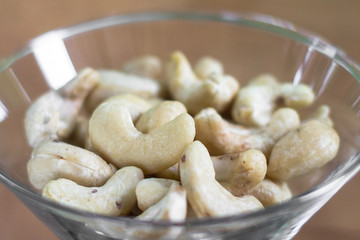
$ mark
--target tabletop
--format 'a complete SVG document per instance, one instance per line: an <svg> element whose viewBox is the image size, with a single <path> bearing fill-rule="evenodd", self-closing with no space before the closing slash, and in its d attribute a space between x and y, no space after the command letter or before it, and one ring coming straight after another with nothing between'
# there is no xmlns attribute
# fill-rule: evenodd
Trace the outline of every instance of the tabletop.
<svg viewBox="0 0 360 240"><path fill-rule="evenodd" d="M25 44L30 39L46 31L110 15L139 11L164 10L211 10L257 12L271 15L288 20L304 28L323 36L332 43L345 51L355 61L360 62L360 30L359 26L360 18L360 1L352 0L295 0L291 1L281 0L228 1L204 0L181 0L177 1L155 0L151 1L143 0L132 1L128 0L79 0L75 1L65 0L34 0L30 1L24 0L0 0L0 57L4 57ZM358 174L335 195L329 202L306 223L295 238L295 240L336 239L351 240L360 239L360 208L358 204L360 197L360 174ZM54 240L58 238L48 230L10 191L0 184L0 239L5 240L41 239Z"/></svg>

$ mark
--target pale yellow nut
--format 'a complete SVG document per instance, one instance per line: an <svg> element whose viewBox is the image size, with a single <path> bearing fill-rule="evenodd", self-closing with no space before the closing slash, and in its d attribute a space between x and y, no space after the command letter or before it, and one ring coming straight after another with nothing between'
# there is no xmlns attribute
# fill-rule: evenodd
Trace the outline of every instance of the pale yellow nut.
<svg viewBox="0 0 360 240"><path fill-rule="evenodd" d="M156 203L148 208L140 215L136 217L137 219L159 221L164 221L177 222L184 221L186 217L187 211L187 206L186 193L184 189L180 185L178 182L174 182L168 187L164 196Z"/></svg>
<svg viewBox="0 0 360 240"><path fill-rule="evenodd" d="M152 55L144 55L129 60L122 66L122 70L126 73L132 74L148 78L156 79L161 74L162 70L162 64L161 60L157 57Z"/></svg>
<svg viewBox="0 0 360 240"><path fill-rule="evenodd" d="M173 165L177 162L186 146L193 141L195 134L195 126L193 118L189 114L185 113L180 115L173 120L161 126L156 128L147 134L143 134L135 128L128 110L121 106L108 103L102 103L96 110L91 117L89 127L89 135L93 148L105 159L120 168L126 166L136 166L142 169L146 175L159 172Z"/></svg>
<svg viewBox="0 0 360 240"><path fill-rule="evenodd" d="M66 143L60 142L49 141L40 143L34 150L32 154L32 158L27 162L27 171L30 182L37 190L42 190L48 181L60 178L65 178L70 179L84 186L100 186L103 184L112 176L113 172L112 168L102 158L91 152L86 150Z"/></svg>
<svg viewBox="0 0 360 240"><path fill-rule="evenodd" d="M135 125L137 129L143 133L147 133L154 129L171 121L181 114L187 112L187 111L185 107L181 102L175 101L163 101L154 107L150 109L141 116Z"/></svg>
<svg viewBox="0 0 360 240"><path fill-rule="evenodd" d="M271 75L261 75L259 79L255 79L246 86L240 89L236 96L232 109L232 117L236 122L246 126L264 126L268 124L271 118L273 111L280 107L287 107L299 109L308 106L314 102L315 95L311 88L304 84L295 85L291 83L276 83ZM264 79L269 78L269 81Z"/></svg>
<svg viewBox="0 0 360 240"><path fill-rule="evenodd" d="M253 196L236 197L229 192L218 183L215 179L215 173L209 153L203 144L198 141L192 142L194 143L189 144L181 158L179 165L182 185L186 191L188 199L194 211L199 218L210 217L216 217L233 215L258 210L263 208L262 204Z"/></svg>
<svg viewBox="0 0 360 240"><path fill-rule="evenodd" d="M298 128L288 133L279 140L274 146L269 159L267 176L276 180L285 181L294 178L294 177L306 174L321 167L331 160L336 156L339 146L339 137L336 131L327 125L317 120L312 120L303 124Z"/></svg>
<svg viewBox="0 0 360 240"><path fill-rule="evenodd" d="M86 187L79 185L72 181L64 178L50 181L44 188L42 194L45 197L58 203L94 213L114 216L125 215L129 213L136 203L135 188L138 182L143 179L143 173L139 168L133 167L124 167L116 172L106 183L106 184L100 187Z"/></svg>
<svg viewBox="0 0 360 240"><path fill-rule="evenodd" d="M194 69L195 74L196 74L199 78L204 79L212 75L213 74L219 74L223 75L224 73L223 67L221 62L218 60L214 58L209 56L204 56L206 57L203 57L195 64Z"/></svg>
<svg viewBox="0 0 360 240"><path fill-rule="evenodd" d="M178 163L177 163L172 166L166 169L155 174L154 175L155 177L160 178L164 178L173 180L180 181L179 169L178 168Z"/></svg>
<svg viewBox="0 0 360 240"><path fill-rule="evenodd" d="M108 98L116 95L125 93L134 94L146 98L155 97L159 96L161 89L160 84L156 81L152 79L147 78L125 73L119 71L113 70L107 70L103 69L98 71L100 76L98 85L91 93L88 97L86 101L86 109L91 113L94 111L96 107Z"/></svg>
<svg viewBox="0 0 360 240"><path fill-rule="evenodd" d="M274 113L268 125L262 128L247 128L243 126L231 123L222 118L222 116L217 113L215 109L209 108L203 110L194 117L196 128L196 139L202 142L207 148L212 155L220 155L240 152L251 149L256 149L262 151L267 157L277 140L290 131L297 128L300 123L299 116L295 110L288 108L281 108Z"/></svg>
<svg viewBox="0 0 360 240"><path fill-rule="evenodd" d="M226 75L222 73L213 72L205 78L200 78L193 71L190 64L184 54L178 51L171 54L169 62L167 66L166 72L169 90L173 98L183 103L186 107L190 114L196 114L202 109L208 107L212 107L216 109L220 112L224 111L228 107L239 88L239 84L235 78L229 75Z"/></svg>
<svg viewBox="0 0 360 240"><path fill-rule="evenodd" d="M62 140L68 137L73 130L75 123L75 119L81 108L84 100L87 95L98 83L98 73L90 68L85 68L72 80L63 87L59 92L53 91L47 92L34 101L27 111L24 122L26 135L29 143L32 147L34 147L43 140L55 139Z"/></svg>
<svg viewBox="0 0 360 240"><path fill-rule="evenodd" d="M246 194L251 195L255 197L266 207L283 202L290 199L292 196L291 190L286 182L275 182L268 179L264 179L264 180L254 187L246 192Z"/></svg>
<svg viewBox="0 0 360 240"><path fill-rule="evenodd" d="M333 121L332 120L330 115L331 111L330 107L327 105L321 105L306 119L305 120L305 121L312 120L318 120L322 122L330 127L333 127L334 125Z"/></svg>
<svg viewBox="0 0 360 240"><path fill-rule="evenodd" d="M142 211L146 211L145 210L159 202L167 193L168 192L170 187L173 183L177 183L177 181L168 179L160 178L146 178L148 179L141 180L138 184L136 188L136 194L138 206Z"/></svg>
<svg viewBox="0 0 360 240"><path fill-rule="evenodd" d="M253 149L251 149L240 153L211 157L212 162L216 173L216 180L227 186L226 188L235 196L239 196L255 186L263 180L266 174L267 168L267 163L264 154L260 151Z"/></svg>
<svg viewBox="0 0 360 240"><path fill-rule="evenodd" d="M145 99L141 97L134 94L131 94L125 93L123 94L119 94L109 98L108 99L104 101L104 103L109 104L121 106L126 108L130 113L133 122L137 122L141 115L153 107L152 103Z"/></svg>

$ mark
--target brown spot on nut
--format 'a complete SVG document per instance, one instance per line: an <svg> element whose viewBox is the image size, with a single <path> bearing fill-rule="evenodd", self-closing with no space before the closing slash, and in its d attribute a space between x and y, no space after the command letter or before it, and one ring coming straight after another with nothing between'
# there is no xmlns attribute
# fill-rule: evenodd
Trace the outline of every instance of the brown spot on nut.
<svg viewBox="0 0 360 240"><path fill-rule="evenodd" d="M181 158L181 162L185 162L186 158L186 156L184 154Z"/></svg>

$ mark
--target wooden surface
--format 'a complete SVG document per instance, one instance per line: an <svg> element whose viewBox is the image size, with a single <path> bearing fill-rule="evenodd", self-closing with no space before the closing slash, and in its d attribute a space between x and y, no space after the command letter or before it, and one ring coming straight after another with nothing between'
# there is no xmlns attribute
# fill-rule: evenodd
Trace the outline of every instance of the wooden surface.
<svg viewBox="0 0 360 240"><path fill-rule="evenodd" d="M319 0L315 1L309 0L296 0L288 1L284 0L226 1L195 0L191 1L141 0L128 1L116 0L79 0L75 1L65 0L34 0L30 1L24 0L0 0L0 57L4 57L26 43L30 39L44 32L54 28L63 27L101 17L121 13L148 10L177 10L181 9L200 10L253 11L273 15L277 17L289 20L302 27L322 35L335 45L345 50L351 58L360 63L360 1L352 0ZM297 240L334 239L351 240L360 239L360 208L358 204L360 197L360 176L359 174L339 192L306 224L295 238ZM43 239L51 240L57 238L0 183L0 239L4 240Z"/></svg>

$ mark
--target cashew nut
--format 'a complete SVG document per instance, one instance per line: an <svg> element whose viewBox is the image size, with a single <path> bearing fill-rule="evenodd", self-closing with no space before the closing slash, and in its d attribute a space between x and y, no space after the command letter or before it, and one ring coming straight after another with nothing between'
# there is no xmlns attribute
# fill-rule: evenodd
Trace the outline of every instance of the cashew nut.
<svg viewBox="0 0 360 240"><path fill-rule="evenodd" d="M167 193L168 192L170 187L173 183L177 183L177 181L168 179L160 178L149 178L147 179L141 180L138 184L136 188L136 195L139 209L143 211L154 205L160 201Z"/></svg>
<svg viewBox="0 0 360 240"><path fill-rule="evenodd" d="M75 119L83 104L83 102L89 91L93 89L98 82L98 73L90 68L85 68L72 80L68 83L58 92L54 91L50 91L44 94L34 101L27 111L25 118L25 129L29 144L34 147L43 140L52 139L62 140L70 136L74 126Z"/></svg>
<svg viewBox="0 0 360 240"><path fill-rule="evenodd" d="M233 195L238 196L242 195L244 192L252 188L262 181L266 175L267 165L266 159L263 153L255 149L251 149L240 153L220 156L215 157L211 157L212 162L216 173L216 180L218 181L230 191Z"/></svg>
<svg viewBox="0 0 360 240"><path fill-rule="evenodd" d="M148 134L144 134L138 131L134 126L129 112L126 108L116 104L105 102L98 107L93 114L90 120L89 127L89 136L92 144L96 151L108 161L120 168L126 166L136 166L141 168L145 174L152 174L163 170L173 165L177 162L186 146L193 141L195 134L195 126L193 118L189 114L185 113L180 115L173 120L153 130Z"/></svg>
<svg viewBox="0 0 360 240"><path fill-rule="evenodd" d="M334 125L334 124L330 116L330 111L331 111L329 106L327 105L322 105L318 107L316 111L309 116L307 120L314 120L314 119L318 120L322 122L330 127L333 127Z"/></svg>
<svg viewBox="0 0 360 240"><path fill-rule="evenodd" d="M135 188L137 184L143 177L143 173L139 168L133 167L124 167L116 172L102 187L92 187L90 188L81 186L70 180L66 179L51 180L43 189L42 195L56 202L76 208L99 214L109 215L114 216L125 215L130 212L136 203Z"/></svg>
<svg viewBox="0 0 360 240"><path fill-rule="evenodd" d="M255 197L251 196L236 197L229 192L218 183L215 179L215 172L208 152L204 145L200 141L196 141L190 144L189 144L181 158L180 163L180 172L182 184L186 191L190 203L198 218L221 216L225 216L257 210L262 208L262 205Z"/></svg>
<svg viewBox="0 0 360 240"><path fill-rule="evenodd" d="M268 179L264 179L264 180L254 187L246 192L246 194L252 195L258 199L265 207L280 203L289 199L293 196L290 189L287 184L288 183L282 182L274 182Z"/></svg>
<svg viewBox="0 0 360 240"><path fill-rule="evenodd" d="M147 220L164 221L168 221L175 222L184 221L186 217L187 211L187 205L186 194L185 190L181 187L179 183L173 182L166 192L164 197L154 205L153 205L148 208L140 215L135 218L140 219Z"/></svg>
<svg viewBox="0 0 360 240"><path fill-rule="evenodd" d="M181 102L175 101L164 101L154 107L146 112L140 117L135 126L139 131L143 133L147 133L154 129L171 121L181 114L187 112L186 108L185 107Z"/></svg>
<svg viewBox="0 0 360 240"><path fill-rule="evenodd" d="M292 83L281 83L275 84L273 80L264 80L264 78L272 78L268 75L260 75L261 80L256 79L252 81L256 82L240 89L236 96L232 111L232 117L236 122L246 126L264 126L268 124L271 118L272 112L279 107L302 108L310 105L315 99L314 93L310 87L304 84L293 85Z"/></svg>
<svg viewBox="0 0 360 240"><path fill-rule="evenodd" d="M179 51L172 53L167 69L167 75L169 91L174 99L183 102L190 114L196 114L202 109L208 107L212 107L216 109L220 112L224 111L227 108L234 97L239 87L239 85L236 79L229 75L225 75L220 68L221 72L216 72L220 69L213 71L205 70L201 70L201 74L211 74L203 78L198 77L193 71L190 64L183 53ZM203 65L199 69L204 69L204 63L200 63Z"/></svg>
<svg viewBox="0 0 360 240"><path fill-rule="evenodd" d="M137 95L141 97L154 97L159 96L160 89L161 87L159 83L152 79L124 73L114 70L98 70L100 76L98 85L89 95L86 101L86 108L91 114L97 106L105 100L110 97L116 95L124 93L129 93Z"/></svg>
<svg viewBox="0 0 360 240"><path fill-rule="evenodd" d="M202 142L207 148L212 155L220 155L241 152L250 149L256 149L262 151L267 156L268 156L275 142L288 132L298 127L300 123L299 116L295 110L288 108L281 108L274 113L268 125L259 129L245 128L245 127L228 122L224 119L212 108L202 110L194 119L196 127L196 139Z"/></svg>
<svg viewBox="0 0 360 240"><path fill-rule="evenodd" d="M267 176L276 180L285 181L297 176L303 175L321 167L334 158L337 153L339 146L339 137L336 131L332 128L317 120L312 120L303 124L298 128L289 132L276 143L273 148L269 159Z"/></svg>
<svg viewBox="0 0 360 240"><path fill-rule="evenodd" d="M247 190L253 187L257 184L263 180L266 174L267 166L266 158L262 152L254 149L250 149L243 152L239 153L217 156L211 156L211 158L216 175L215 176L217 181L221 182L222 186L223 186L233 194L237 196L241 195ZM180 181L180 178L178 168L178 164L176 164L171 167L154 175L157 177L160 177Z"/></svg>
<svg viewBox="0 0 360 240"><path fill-rule="evenodd" d="M52 180L60 178L67 178L85 186L100 186L106 182L113 174L113 170L102 158L91 152L86 150L66 143L60 142L49 141L40 143L34 150L32 154L32 158L27 162L27 170L30 182L38 190L42 190L46 183Z"/></svg>
<svg viewBox="0 0 360 240"><path fill-rule="evenodd" d="M161 74L162 69L162 65L161 61L158 57L151 55L146 55L142 56L131 59L124 64L122 68L125 73L133 74L139 76L148 78L155 79Z"/></svg>

